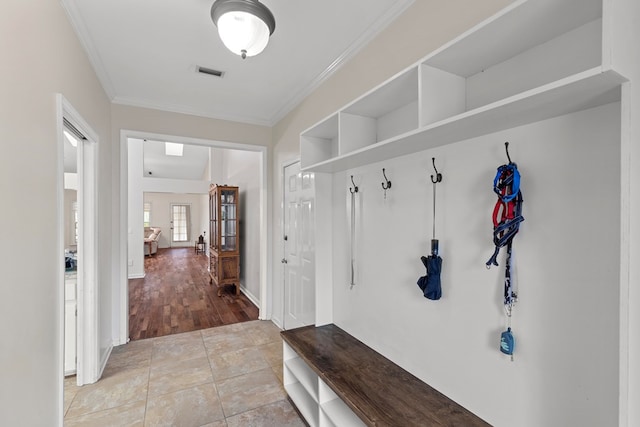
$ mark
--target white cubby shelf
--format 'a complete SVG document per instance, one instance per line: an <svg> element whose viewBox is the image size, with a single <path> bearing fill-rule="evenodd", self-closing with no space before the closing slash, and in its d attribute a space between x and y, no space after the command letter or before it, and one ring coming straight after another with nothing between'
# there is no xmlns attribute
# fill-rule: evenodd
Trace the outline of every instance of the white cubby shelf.
<svg viewBox="0 0 640 427"><path fill-rule="evenodd" d="M366 425L355 414L307 364L293 349L290 345L283 341L283 348L284 386L287 393L310 426L315 427L323 427L346 426L358 427Z"/></svg>
<svg viewBox="0 0 640 427"><path fill-rule="evenodd" d="M602 13L607 4L605 0L521 0L513 4L365 94L300 134L301 166L303 170L318 172L336 172L428 149L578 111L620 100L620 87L627 79L611 68L607 33L612 31Z"/></svg>

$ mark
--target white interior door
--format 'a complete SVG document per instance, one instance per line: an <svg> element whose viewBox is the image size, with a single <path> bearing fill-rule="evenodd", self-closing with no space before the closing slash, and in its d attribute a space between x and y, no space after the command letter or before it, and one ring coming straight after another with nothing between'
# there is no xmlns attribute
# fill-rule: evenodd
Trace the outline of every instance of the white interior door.
<svg viewBox="0 0 640 427"><path fill-rule="evenodd" d="M300 171L300 162L284 167L284 257L282 261L284 272L284 329L290 329L315 323L315 239L314 233L315 207L314 174Z"/></svg>

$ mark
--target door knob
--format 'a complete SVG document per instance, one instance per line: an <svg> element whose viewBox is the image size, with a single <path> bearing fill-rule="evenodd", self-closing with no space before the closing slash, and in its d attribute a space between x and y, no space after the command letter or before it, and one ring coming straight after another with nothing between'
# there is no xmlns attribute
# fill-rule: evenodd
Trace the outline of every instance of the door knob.
<svg viewBox="0 0 640 427"><path fill-rule="evenodd" d="M289 262L284 258L281 260L281 263L286 264Z"/></svg>

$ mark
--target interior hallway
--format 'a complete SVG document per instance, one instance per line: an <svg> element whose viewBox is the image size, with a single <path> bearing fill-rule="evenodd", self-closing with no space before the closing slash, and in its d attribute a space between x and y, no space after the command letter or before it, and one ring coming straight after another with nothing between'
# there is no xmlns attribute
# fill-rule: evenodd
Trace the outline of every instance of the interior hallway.
<svg viewBox="0 0 640 427"><path fill-rule="evenodd" d="M282 383L282 341L279 334L280 330L270 321L250 321L192 332L136 341L114 348L101 380L94 384L78 387L74 385L75 377L65 379L65 426L175 426L188 427L281 426L305 426L287 399Z"/></svg>
<svg viewBox="0 0 640 427"><path fill-rule="evenodd" d="M196 255L193 247L181 248L158 249L157 253L150 257L145 255L145 279L129 279L129 335L131 340L156 337L192 331L258 319L258 308L242 293L236 297L231 286L225 289L221 297L216 296L217 288L209 284L209 277L207 269L208 257L201 253Z"/></svg>

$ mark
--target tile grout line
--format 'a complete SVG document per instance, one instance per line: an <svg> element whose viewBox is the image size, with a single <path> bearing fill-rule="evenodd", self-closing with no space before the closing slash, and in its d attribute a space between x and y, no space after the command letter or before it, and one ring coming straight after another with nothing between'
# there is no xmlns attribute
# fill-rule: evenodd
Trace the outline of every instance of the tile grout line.
<svg viewBox="0 0 640 427"><path fill-rule="evenodd" d="M201 329L200 334L202 339L202 343L205 349L205 353L208 361L210 370L211 370L212 382L217 395L219 404L223 415L223 419L226 425L227 423L227 417L224 408L222 404L222 400L219 392L219 388L216 381L211 364L211 360L209 356L209 352L206 345L204 341L204 335Z"/></svg>
<svg viewBox="0 0 640 427"><path fill-rule="evenodd" d="M68 406L64 412L63 417L63 422L66 417L72 405L78 394L78 392L80 388L81 387L76 385L78 384L74 384L74 387L78 387L78 389L74 394ZM64 390L65 388L63 385L63 393L64 395ZM77 381L77 375L76 377L76 383Z"/></svg>
<svg viewBox="0 0 640 427"><path fill-rule="evenodd" d="M240 337L240 342L251 344L243 345L241 350L257 351L259 360L265 364L264 368L253 370L222 379L215 379L212 363L216 354L216 350L207 348L206 340L210 335L206 332L209 328L197 331L193 337L204 349L211 375L211 383L214 387L223 417L219 420L227 424L230 418L280 402L281 400L263 404L257 407L246 409L236 414L227 414L223 405L219 385L222 382L245 375L268 369L274 375L278 384L282 389L282 382L276 370L277 366L270 363L271 353L266 351L266 347L272 344L276 344L278 340L270 340L272 330L263 328L265 324L260 321L248 321L238 324L236 331L230 331L230 337L234 335ZM146 418L148 414L151 396L150 391L150 385L151 369L155 359L158 355L155 351L168 341L151 337L149 349L150 353L146 361L147 368L146 379L147 390L144 398L136 401L144 403L142 423L146 425ZM78 391L73 396L64 415L65 419L72 405L78 398ZM115 407L92 412L97 413L133 403L135 401L129 401ZM171 393L180 391L197 386L203 386L209 382L204 382L199 384L172 391ZM159 361L164 360L160 357ZM232 352L240 350L232 350Z"/></svg>
<svg viewBox="0 0 640 427"><path fill-rule="evenodd" d="M245 410L236 414L235 414L231 417L230 418L238 416L242 414L243 414L261 409L270 405L273 405L280 402L288 402L287 398L285 396L285 398L268 403L266 403L257 407L248 409Z"/></svg>
<svg viewBox="0 0 640 427"><path fill-rule="evenodd" d="M145 403L142 424L143 422L143 427L146 423L146 417L148 408L150 383L151 368L153 356L153 350L156 343L152 341L151 345L151 349L148 362L148 366L147 387L147 394L145 399Z"/></svg>

